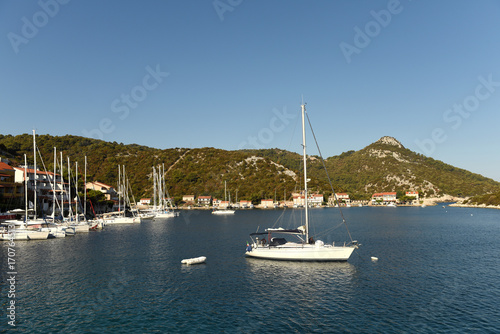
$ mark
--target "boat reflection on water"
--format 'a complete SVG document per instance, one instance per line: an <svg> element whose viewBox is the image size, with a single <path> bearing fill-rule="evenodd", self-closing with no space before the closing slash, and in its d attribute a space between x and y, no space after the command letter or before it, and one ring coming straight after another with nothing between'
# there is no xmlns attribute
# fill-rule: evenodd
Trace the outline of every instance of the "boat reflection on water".
<svg viewBox="0 0 500 334"><path fill-rule="evenodd" d="M249 270L254 279L262 279L266 280L272 277L275 280L285 281L289 279L296 283L306 283L300 280L309 280L313 281L325 279L336 281L343 281L351 279L356 272L356 267L350 263L345 261L339 262L314 262L280 261L250 258L246 258Z"/></svg>
<svg viewBox="0 0 500 334"><path fill-rule="evenodd" d="M307 262L281 261L247 258L248 271L247 278L250 284L263 287L255 290L264 291L266 286L271 286L275 292L280 291L288 296L299 294L303 296L304 294L321 299L335 291L343 295L351 289L353 285L353 280L357 272L357 268L349 262ZM282 289L276 289L276 287L282 287ZM267 290L267 293L273 293Z"/></svg>
<svg viewBox="0 0 500 334"><path fill-rule="evenodd" d="M248 300L247 316L252 320L245 325L252 331L257 331L265 324L270 331L285 332L311 332L316 331L327 332L339 319L339 315L345 313L356 298L356 288L359 275L356 267L348 262L311 262L279 261L250 258L246 258L247 266L247 272L245 276L248 286L247 290ZM287 325L285 327L276 325L269 325L269 319L279 319L284 318Z"/></svg>

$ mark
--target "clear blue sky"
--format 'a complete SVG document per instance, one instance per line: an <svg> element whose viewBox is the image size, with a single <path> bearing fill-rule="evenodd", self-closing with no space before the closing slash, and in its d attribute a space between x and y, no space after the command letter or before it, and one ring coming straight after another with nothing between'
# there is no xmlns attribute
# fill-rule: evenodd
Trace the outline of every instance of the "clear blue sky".
<svg viewBox="0 0 500 334"><path fill-rule="evenodd" d="M178 1L91 1L68 0L0 1L0 86L1 134L29 134L34 127L39 134L88 136L126 144L133 143L159 148L188 147L213 147L225 149L276 147L294 151L300 150L299 114L302 95L325 157L363 148L383 136L393 136L409 149L500 181L500 1L430 1L426 0L376 1L272 1L256 0Z"/></svg>

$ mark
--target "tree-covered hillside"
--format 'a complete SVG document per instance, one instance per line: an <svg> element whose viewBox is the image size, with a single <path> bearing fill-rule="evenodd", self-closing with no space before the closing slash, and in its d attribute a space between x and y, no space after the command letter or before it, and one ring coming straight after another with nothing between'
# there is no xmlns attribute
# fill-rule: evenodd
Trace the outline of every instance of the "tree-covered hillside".
<svg viewBox="0 0 500 334"><path fill-rule="evenodd" d="M164 165L166 182L169 194L178 199L186 194L209 195L220 198L224 197L224 180L233 199L259 200L264 198L289 199L291 192L302 189L301 167L302 161L299 154L277 149L228 151L214 148L174 148L162 150L138 145L127 145L69 135L63 136L37 135L36 142L47 169L52 172L54 147L63 154L64 163L69 156L73 170L77 160L79 167L79 175L83 175L84 159L87 155L87 181L96 180L116 187L119 165L125 166L135 199L152 196L152 166ZM359 151L351 151L329 158L325 162L336 192L348 192L352 199L368 199L374 192L391 191L418 191L427 196L443 194L470 196L500 191L500 183L410 151L393 138L385 137ZM29 165L33 160L33 135L24 134L19 136L0 135L0 156L9 158L14 165L23 163L23 154L27 154ZM321 160L316 156L308 156L309 189L329 195L330 190ZM42 166L38 157L38 165Z"/></svg>

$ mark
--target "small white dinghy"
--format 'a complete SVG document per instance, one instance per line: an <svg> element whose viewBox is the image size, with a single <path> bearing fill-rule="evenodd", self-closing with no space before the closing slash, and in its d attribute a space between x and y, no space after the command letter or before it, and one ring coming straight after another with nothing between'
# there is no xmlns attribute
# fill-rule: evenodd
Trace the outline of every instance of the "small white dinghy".
<svg viewBox="0 0 500 334"><path fill-rule="evenodd" d="M204 263L206 261L206 257L205 256L201 256L201 257L187 259L183 259L181 262L182 264L186 264L188 265Z"/></svg>
<svg viewBox="0 0 500 334"><path fill-rule="evenodd" d="M372 255L371 260L374 262L378 261L378 257L373 256Z"/></svg>

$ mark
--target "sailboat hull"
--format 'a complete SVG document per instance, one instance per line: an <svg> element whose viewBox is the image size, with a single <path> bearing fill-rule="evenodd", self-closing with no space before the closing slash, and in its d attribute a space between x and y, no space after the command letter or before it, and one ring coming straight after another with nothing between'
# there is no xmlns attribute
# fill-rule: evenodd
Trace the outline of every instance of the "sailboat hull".
<svg viewBox="0 0 500 334"><path fill-rule="evenodd" d="M48 239L49 233L48 231L42 232L43 231L21 230L15 230L9 233L1 233L0 236L0 240L39 240Z"/></svg>
<svg viewBox="0 0 500 334"><path fill-rule="evenodd" d="M106 225L111 224L130 224L141 223L141 218L139 217L116 217L110 220L105 220Z"/></svg>
<svg viewBox="0 0 500 334"><path fill-rule="evenodd" d="M165 212L159 212L153 217L157 219L168 218L176 217L178 214L177 212L169 211Z"/></svg>
<svg viewBox="0 0 500 334"><path fill-rule="evenodd" d="M343 246L341 247L329 245L324 245L320 246L305 244L288 243L275 247L258 247L246 252L246 256L256 258L277 260L300 261L347 261L356 247L353 246Z"/></svg>
<svg viewBox="0 0 500 334"><path fill-rule="evenodd" d="M235 213L235 210L219 209L221 210L216 210L212 211L212 214L220 215L224 215L233 214Z"/></svg>

